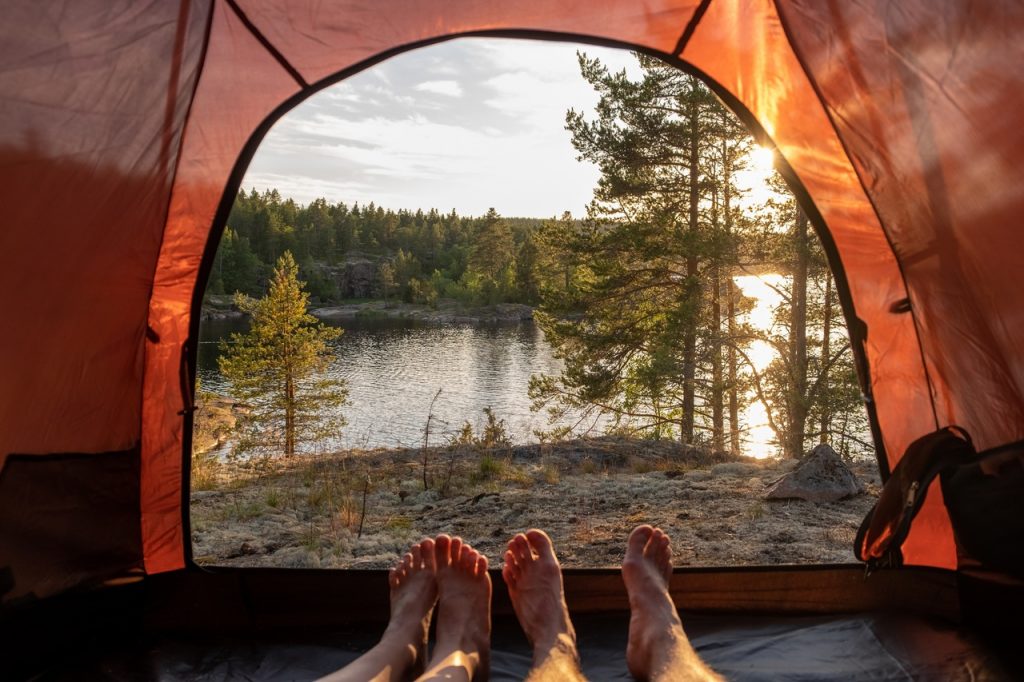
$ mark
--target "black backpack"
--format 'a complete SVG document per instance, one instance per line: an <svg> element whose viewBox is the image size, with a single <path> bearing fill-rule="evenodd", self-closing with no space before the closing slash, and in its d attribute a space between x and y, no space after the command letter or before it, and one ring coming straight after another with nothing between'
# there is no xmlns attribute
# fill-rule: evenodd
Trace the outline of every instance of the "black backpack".
<svg viewBox="0 0 1024 682"><path fill-rule="evenodd" d="M854 542L855 556L866 563L869 572L880 568L900 566L903 562L902 546L932 481L939 475L944 499L961 556L966 555L988 568L1024 579L1024 443L1016 443L977 453L966 430L951 425L922 437L911 444L884 486L879 499L863 521Z"/></svg>

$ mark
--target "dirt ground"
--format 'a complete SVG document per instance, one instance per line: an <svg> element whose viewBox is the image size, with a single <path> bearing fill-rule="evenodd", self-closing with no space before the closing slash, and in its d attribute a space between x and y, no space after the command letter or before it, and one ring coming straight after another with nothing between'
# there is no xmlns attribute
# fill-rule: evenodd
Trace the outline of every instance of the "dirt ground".
<svg viewBox="0 0 1024 682"><path fill-rule="evenodd" d="M766 488L794 467L795 463L707 453L669 442L603 438L540 446L524 446L482 452L471 447L427 450L428 491L424 487L422 450L385 450L291 457L256 466L220 465L207 490L193 490L191 519L194 557L202 565L356 568L388 568L413 540L443 532L461 536L498 565L506 542L514 533L532 527L544 528L552 537L565 567L619 566L628 530L640 523L659 525L671 535L677 566L716 566L762 564L853 562L852 543L857 527L881 489L876 464L866 461L850 465L867 493L833 503L819 504L799 500L765 501Z"/></svg>

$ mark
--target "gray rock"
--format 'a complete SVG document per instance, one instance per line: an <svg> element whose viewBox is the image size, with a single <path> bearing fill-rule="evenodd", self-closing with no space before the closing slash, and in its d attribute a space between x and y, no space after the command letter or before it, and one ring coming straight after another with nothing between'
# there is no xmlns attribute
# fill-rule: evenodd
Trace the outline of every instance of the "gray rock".
<svg viewBox="0 0 1024 682"><path fill-rule="evenodd" d="M765 495L766 499L801 499L817 503L832 502L863 493L863 486L837 453L828 444L820 444L799 463L797 467L774 483Z"/></svg>
<svg viewBox="0 0 1024 682"><path fill-rule="evenodd" d="M344 263L334 266L321 266L321 273L333 280L337 288L338 294L343 298L369 298L379 294L378 269L377 263L369 258L358 255L350 255Z"/></svg>

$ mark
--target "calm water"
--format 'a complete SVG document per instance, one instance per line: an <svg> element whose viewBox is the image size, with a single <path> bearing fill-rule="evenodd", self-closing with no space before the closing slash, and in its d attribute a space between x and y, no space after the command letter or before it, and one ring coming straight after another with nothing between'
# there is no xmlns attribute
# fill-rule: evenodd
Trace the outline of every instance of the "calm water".
<svg viewBox="0 0 1024 682"><path fill-rule="evenodd" d="M351 404L341 409L348 424L330 447L420 446L431 400L439 389L443 391L434 406L434 418L431 428L431 444L443 444L467 419L477 428L485 420L481 409L490 406L505 423L515 442L536 441L532 430L549 428L546 413L531 413L527 390L530 375L538 373L556 374L562 369L539 329L532 322L497 326L436 326L402 320L344 321L326 323L346 329L336 344L337 358L329 370L332 376L346 380ZM204 389L227 394L226 381L217 368L218 341L233 332L247 331L248 320L212 320L203 322L197 369Z"/></svg>

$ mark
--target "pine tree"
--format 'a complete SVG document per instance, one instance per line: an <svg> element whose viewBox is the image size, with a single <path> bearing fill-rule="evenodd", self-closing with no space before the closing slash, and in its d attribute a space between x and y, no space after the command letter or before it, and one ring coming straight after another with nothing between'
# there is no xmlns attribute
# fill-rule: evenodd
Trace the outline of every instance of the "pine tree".
<svg viewBox="0 0 1024 682"><path fill-rule="evenodd" d="M326 377L325 372L333 354L330 343L341 335L341 329L326 328L307 312L309 296L298 278L298 267L291 253L286 251L278 260L267 295L257 300L237 293L236 305L251 316L251 330L246 334L233 334L228 342L221 344L220 370L230 382L232 395L250 409L240 421L236 453L259 452L294 454L300 445L318 441L337 432L345 423L337 409L347 403L347 391L342 381Z"/></svg>
<svg viewBox="0 0 1024 682"><path fill-rule="evenodd" d="M696 79L654 59L640 55L641 79L631 80L625 72L611 73L598 60L580 56L581 73L601 97L593 121L576 111L567 113L566 126L581 158L598 165L601 175L586 220L578 224L566 221L544 224L542 239L576 258L575 267L562 269L567 278L563 287L547 285L538 320L566 366L560 377L538 377L530 384L534 405L604 413L621 426L657 437L670 435L694 443L697 429L711 427L716 445L722 447L724 422L721 394L726 385L721 362L722 336L721 287L732 251L725 236L733 210L727 199L737 193L721 187L733 177L718 168L741 154L734 127L726 130L721 121L732 118L711 92Z"/></svg>

